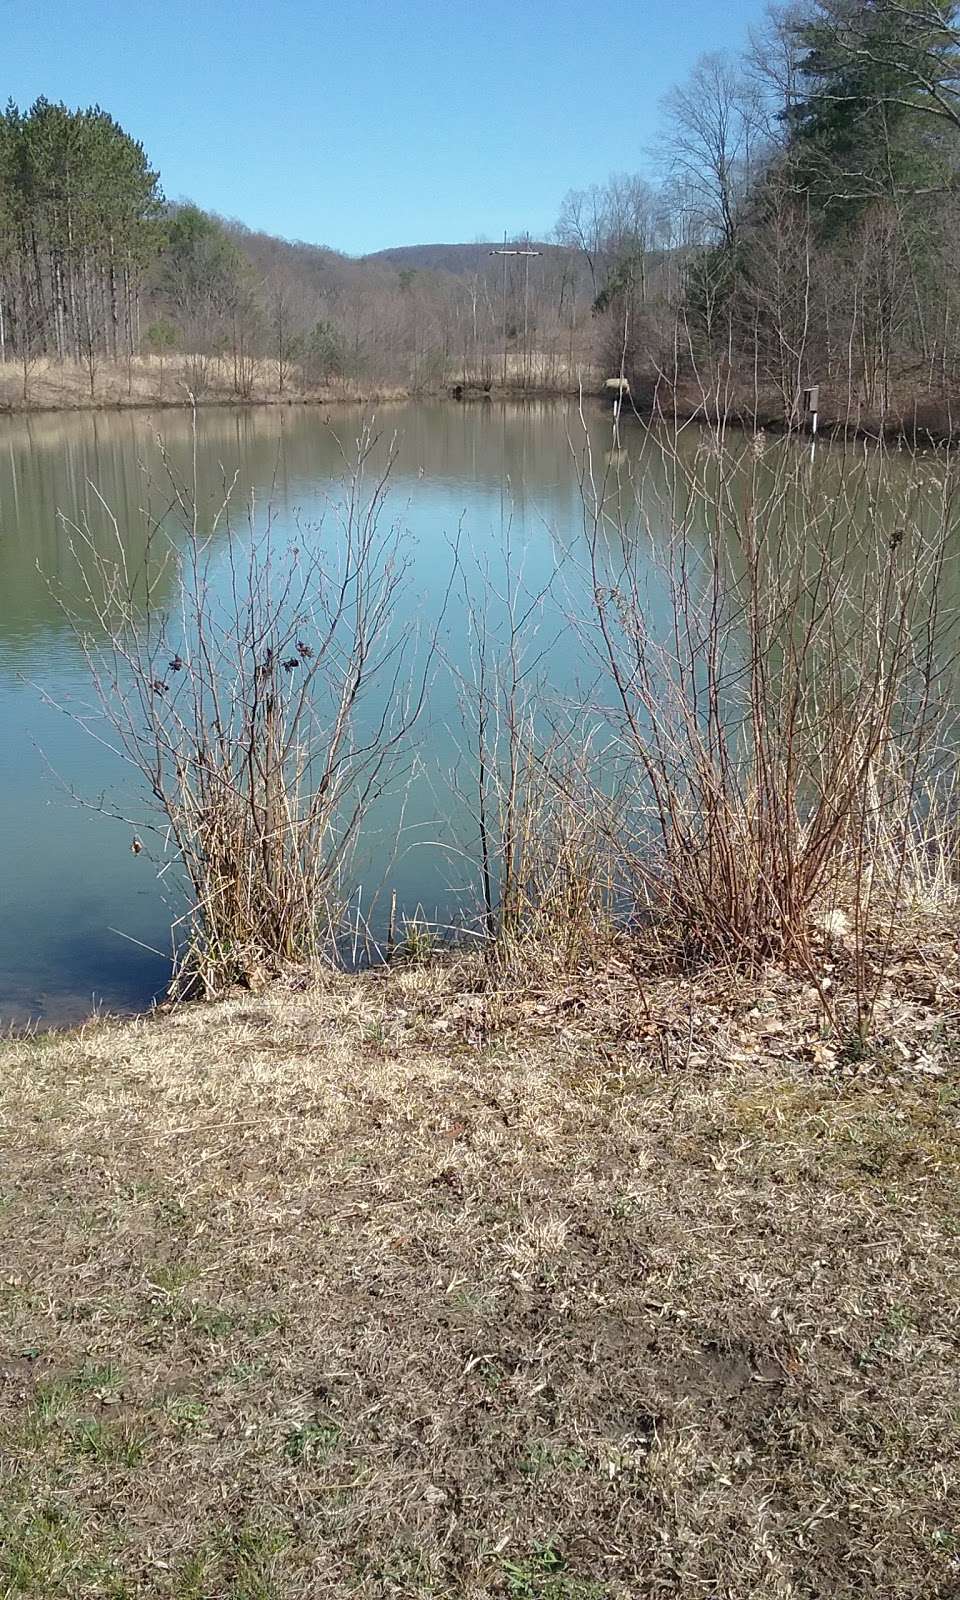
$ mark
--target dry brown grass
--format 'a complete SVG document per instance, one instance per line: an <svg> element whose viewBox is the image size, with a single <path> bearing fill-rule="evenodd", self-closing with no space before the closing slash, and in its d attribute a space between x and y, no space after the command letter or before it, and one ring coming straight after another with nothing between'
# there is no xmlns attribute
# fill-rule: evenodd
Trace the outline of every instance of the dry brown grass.
<svg viewBox="0 0 960 1600"><path fill-rule="evenodd" d="M181 355L148 355L117 363L105 361L97 365L92 395L89 372L82 364L41 358L30 365L25 382L22 368L15 362L0 363L0 411L65 410L121 407L190 406L190 391L196 388L195 357ZM255 361L244 394L237 395L231 361L212 358L205 362L205 382L197 403L283 404L306 401L320 403L406 400L410 389L395 384L334 379L323 385L305 385L288 375L283 394L278 393L276 362Z"/></svg>
<svg viewBox="0 0 960 1600"><path fill-rule="evenodd" d="M309 383L297 366L288 367L281 393L275 360L248 361L240 394L231 359L174 354L162 356L153 354L116 362L104 360L96 365L92 394L89 372L83 364L44 357L30 363L25 380L22 367L16 362L0 363L0 412L22 412L191 405L190 393L197 390L197 368L202 362L204 381L195 398L198 404L388 403L409 400L414 392L410 385L374 378L333 377L322 383ZM598 384L598 374L584 365L569 370L564 362L545 357L534 358L526 371L520 357L512 356L505 386L502 382L499 364L491 383L476 384L478 391L491 389L517 397L524 394L576 394L583 386L592 392ZM446 392L455 381L470 388L473 380L459 372L437 377L424 392Z"/></svg>
<svg viewBox="0 0 960 1600"><path fill-rule="evenodd" d="M406 967L14 1044L0 1055L4 1345L0 1376L0 1595L276 1599L297 1596L500 1596L570 1600L687 1597L953 1596L960 1592L960 1432L957 1291L960 1286L960 1025L956 950L946 940L894 963L870 1056L846 1060L820 1029L820 999L805 983L774 972L745 992L742 978L644 979L625 961L542 993L485 992L470 967Z"/></svg>

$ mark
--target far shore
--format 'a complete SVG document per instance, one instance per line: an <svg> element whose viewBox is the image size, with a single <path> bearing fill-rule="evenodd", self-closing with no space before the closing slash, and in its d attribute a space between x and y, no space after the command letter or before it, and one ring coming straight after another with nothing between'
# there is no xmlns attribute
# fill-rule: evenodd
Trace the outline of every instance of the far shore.
<svg viewBox="0 0 960 1600"><path fill-rule="evenodd" d="M572 399L582 395L595 402L604 397L604 380L598 368L559 369L539 357L528 379L517 357L507 380L453 375L427 384L400 384L386 381L338 378L310 386L295 369L279 385L275 362L258 361L238 389L231 360L211 358L198 385L195 356L142 356L118 363L98 363L92 381L85 367L46 359L30 366L25 377L20 364L0 362L0 416L226 408L404 404L415 401L448 400L463 403L518 402ZM734 394L706 396L690 384L637 386L633 399L623 405L622 422L690 424L774 435L811 433L809 417L785 418L778 396ZM846 395L826 395L817 422L820 439L853 439L925 448L956 445L960 431L949 396L903 393L883 413Z"/></svg>
<svg viewBox="0 0 960 1600"><path fill-rule="evenodd" d="M595 371L537 370L526 376L520 368L507 375L507 382L453 375L442 381L403 384L376 379L331 378L319 383L306 382L299 370L290 369L281 383L275 361L257 361L238 378L230 359L200 360L193 356L169 356L143 356L117 362L98 362L92 375L82 364L57 362L46 357L25 369L18 363L0 363L0 415L82 411L180 409L213 405L238 407L386 403L428 398L481 399L559 398L600 391L602 385Z"/></svg>

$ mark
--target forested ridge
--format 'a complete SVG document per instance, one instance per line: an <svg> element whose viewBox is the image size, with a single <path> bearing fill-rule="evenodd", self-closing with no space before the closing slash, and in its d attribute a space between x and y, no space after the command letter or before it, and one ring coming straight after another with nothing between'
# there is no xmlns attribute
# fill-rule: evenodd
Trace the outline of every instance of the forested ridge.
<svg viewBox="0 0 960 1600"><path fill-rule="evenodd" d="M642 176L626 172L566 195L550 242L512 241L533 255L495 256L492 243L389 250L358 260L328 247L280 240L185 204L169 204L144 146L99 107L75 110L40 99L24 112L11 103L0 120L0 358L28 404L35 375L55 364L74 366L94 402L109 370L169 367L184 392L292 396L327 384L394 385L416 393L456 383L551 390L625 370L638 402L795 423L804 385L819 381L826 413L841 421L918 421L949 431L959 379L960 275L957 264L960 155L960 7L951 0L804 0L770 9L742 55L707 55L663 103L661 136Z"/></svg>

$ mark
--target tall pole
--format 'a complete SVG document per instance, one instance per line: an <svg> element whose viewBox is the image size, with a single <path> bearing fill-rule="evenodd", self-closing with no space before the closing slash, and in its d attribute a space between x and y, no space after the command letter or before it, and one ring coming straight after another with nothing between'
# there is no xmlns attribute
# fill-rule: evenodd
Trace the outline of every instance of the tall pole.
<svg viewBox="0 0 960 1600"><path fill-rule="evenodd" d="M528 249L507 248L505 232L503 247L489 251L490 256L499 256L503 259L502 290L503 355L502 360L502 386L506 388L507 367L506 277L507 265L506 258L509 256L525 258L524 309L524 370L526 387L528 316L529 259L543 255L541 251Z"/></svg>
<svg viewBox="0 0 960 1600"><path fill-rule="evenodd" d="M502 387L506 388L507 370L507 252L506 247L507 235L505 230L502 254Z"/></svg>
<svg viewBox="0 0 960 1600"><path fill-rule="evenodd" d="M528 321L529 275L530 260L528 254L524 261L524 343L523 384L525 391L529 384L529 354Z"/></svg>

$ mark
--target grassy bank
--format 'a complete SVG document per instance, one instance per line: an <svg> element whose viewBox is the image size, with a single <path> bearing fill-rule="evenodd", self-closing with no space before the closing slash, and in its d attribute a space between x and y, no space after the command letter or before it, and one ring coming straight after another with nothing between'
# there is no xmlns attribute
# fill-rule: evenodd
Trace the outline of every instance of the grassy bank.
<svg viewBox="0 0 960 1600"><path fill-rule="evenodd" d="M490 988L470 966L399 966L384 973L286 986L140 1021L7 1044L0 1055L4 1341L0 1391L0 1595L92 1597L512 1596L527 1600L608 1600L660 1596L950 1596L960 1580L957 1290L960 1285L960 985L955 944L927 936L892 963L869 1053L844 1053L824 1029L820 999L807 983L771 968L763 979L654 977L620 962L538 991Z"/></svg>
<svg viewBox="0 0 960 1600"><path fill-rule="evenodd" d="M84 365L44 359L32 363L26 375L17 363L0 364L0 412L14 413L40 411L181 407L197 404L256 404L321 403L399 400L410 398L410 390L402 386L372 382L366 385L338 379L319 385L288 385L278 392L276 365L265 361L251 364L239 387L231 361L205 360L199 372L197 358L186 356L144 356L117 363L99 362L92 376Z"/></svg>
<svg viewBox="0 0 960 1600"><path fill-rule="evenodd" d="M186 407L192 404L264 405L358 403L396 401L427 395L459 393L462 398L545 396L577 393L582 375L580 368L566 380L554 368L530 373L528 382L516 362L504 382L481 383L455 375L416 386L374 378L332 378L321 383L308 383L298 369L289 368L281 385L275 361L248 361L239 374L231 360L183 355L153 356L115 362L98 361L92 375L87 365L44 358L31 362L26 373L18 363L0 363L0 414L46 411ZM591 389L598 381L593 373L584 380Z"/></svg>

